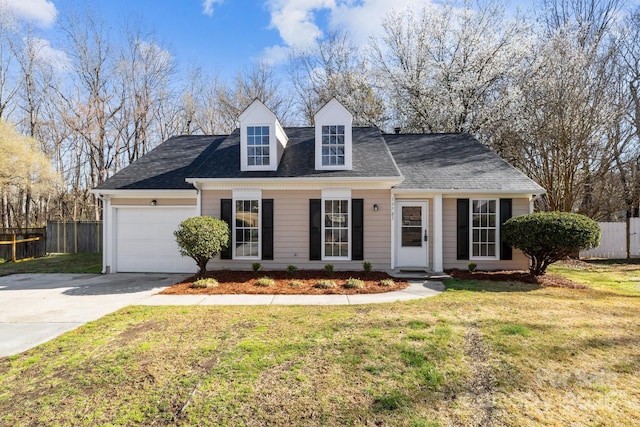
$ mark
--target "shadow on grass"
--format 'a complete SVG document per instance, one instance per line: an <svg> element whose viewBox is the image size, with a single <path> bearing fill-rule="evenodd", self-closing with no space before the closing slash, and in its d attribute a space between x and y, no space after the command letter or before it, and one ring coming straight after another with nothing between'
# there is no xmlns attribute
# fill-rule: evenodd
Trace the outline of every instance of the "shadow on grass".
<svg viewBox="0 0 640 427"><path fill-rule="evenodd" d="M500 281L478 280L448 279L444 281L444 283L447 290L463 290L481 292L529 292L541 289L541 285L514 281Z"/></svg>

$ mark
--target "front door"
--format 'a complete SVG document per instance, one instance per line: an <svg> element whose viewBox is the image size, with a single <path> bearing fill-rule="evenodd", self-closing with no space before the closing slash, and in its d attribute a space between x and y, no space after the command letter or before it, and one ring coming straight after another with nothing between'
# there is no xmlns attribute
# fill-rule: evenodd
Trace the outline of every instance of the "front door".
<svg viewBox="0 0 640 427"><path fill-rule="evenodd" d="M396 216L396 267L407 267L426 268L428 265L428 232L427 228L428 202L424 201L417 202L415 201L397 201L395 210Z"/></svg>

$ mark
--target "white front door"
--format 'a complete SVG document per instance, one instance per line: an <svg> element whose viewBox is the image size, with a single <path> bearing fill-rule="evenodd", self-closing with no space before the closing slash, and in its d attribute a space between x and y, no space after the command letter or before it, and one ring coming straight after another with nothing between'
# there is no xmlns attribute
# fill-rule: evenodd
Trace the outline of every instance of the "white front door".
<svg viewBox="0 0 640 427"><path fill-rule="evenodd" d="M428 221L428 202L424 201L396 201L395 215L396 217L396 267L409 267L424 268L428 267L428 231L427 227Z"/></svg>

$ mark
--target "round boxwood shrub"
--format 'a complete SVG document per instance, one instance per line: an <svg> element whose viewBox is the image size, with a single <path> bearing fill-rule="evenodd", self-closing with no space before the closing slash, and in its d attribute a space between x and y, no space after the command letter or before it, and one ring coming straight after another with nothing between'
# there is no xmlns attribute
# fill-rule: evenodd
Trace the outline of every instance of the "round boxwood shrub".
<svg viewBox="0 0 640 427"><path fill-rule="evenodd" d="M206 216L199 216L186 219L180 223L178 230L174 231L174 235L178 244L181 256L188 256L194 259L199 269L198 275L201 277L206 273L206 266L209 260L214 257L227 247L229 242L229 228L226 222L219 219Z"/></svg>
<svg viewBox="0 0 640 427"><path fill-rule="evenodd" d="M583 215L564 212L540 212L514 217L505 222L502 229L502 238L510 245L523 251L531 260L530 273L535 276L543 275L549 265L581 250L588 249L598 246L600 241L600 228L597 222Z"/></svg>

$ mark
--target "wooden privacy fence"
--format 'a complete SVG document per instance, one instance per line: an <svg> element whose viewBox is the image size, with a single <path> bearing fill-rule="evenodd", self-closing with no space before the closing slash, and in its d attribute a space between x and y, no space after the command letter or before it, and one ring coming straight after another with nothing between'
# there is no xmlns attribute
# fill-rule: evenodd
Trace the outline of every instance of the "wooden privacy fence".
<svg viewBox="0 0 640 427"><path fill-rule="evenodd" d="M627 231L625 222L599 222L601 229L601 238L600 245L596 248L586 251L580 251L580 258L591 258L623 259L627 257L626 236ZM629 233L630 249L630 257L640 257L640 218L630 218L630 229Z"/></svg>
<svg viewBox="0 0 640 427"><path fill-rule="evenodd" d="M48 221L46 229L47 235L47 242L46 249L48 253L97 253L102 251L102 221Z"/></svg>
<svg viewBox="0 0 640 427"><path fill-rule="evenodd" d="M12 228L10 229L0 229L0 257L14 262L21 260L44 256L46 253L46 230L43 228L36 228L22 229Z"/></svg>

